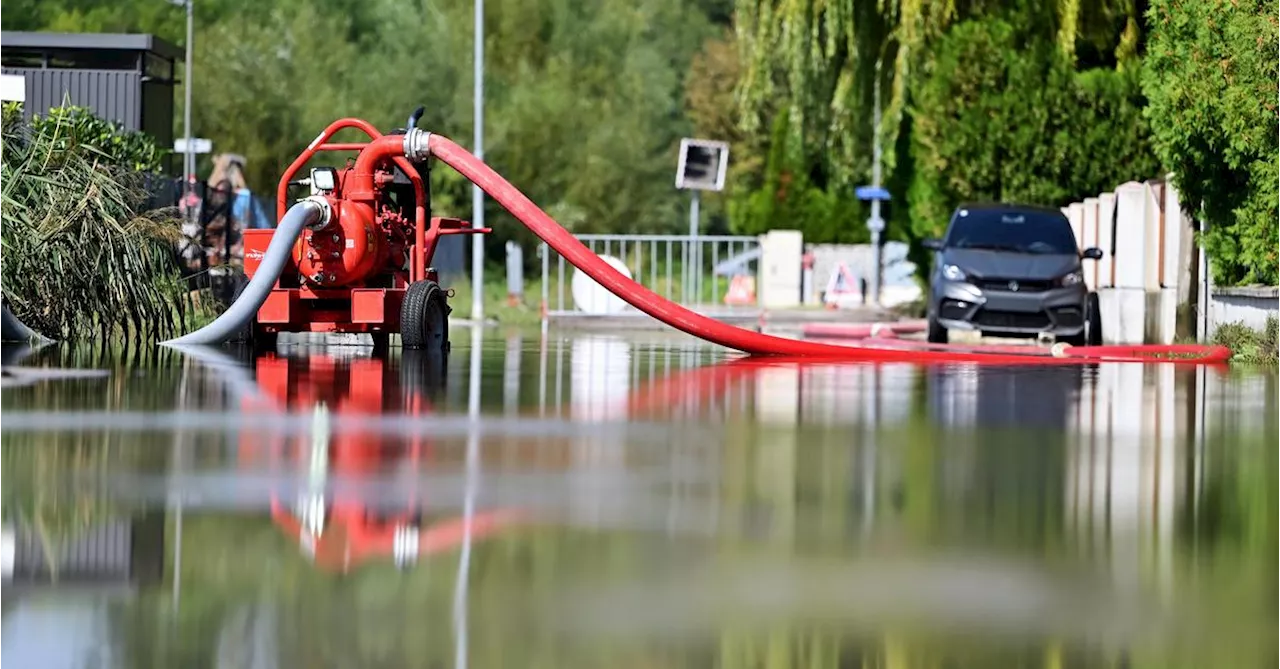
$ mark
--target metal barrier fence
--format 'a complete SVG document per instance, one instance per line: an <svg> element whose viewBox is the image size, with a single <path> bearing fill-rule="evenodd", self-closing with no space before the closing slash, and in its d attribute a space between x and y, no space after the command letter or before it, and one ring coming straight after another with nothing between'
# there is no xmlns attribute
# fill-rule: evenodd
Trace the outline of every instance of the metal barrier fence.
<svg viewBox="0 0 1280 669"><path fill-rule="evenodd" d="M668 299L690 308L724 307L733 276L741 274L754 278L755 272L752 266L759 254L759 242L755 236L709 236L593 234L575 236L594 253L621 261L627 268L633 280ZM544 243L538 249L541 265L541 299L548 316L590 315L575 302L572 293L572 274L577 269ZM753 307L757 304L753 286L747 298L735 300L732 306ZM616 315L635 312L629 309Z"/></svg>

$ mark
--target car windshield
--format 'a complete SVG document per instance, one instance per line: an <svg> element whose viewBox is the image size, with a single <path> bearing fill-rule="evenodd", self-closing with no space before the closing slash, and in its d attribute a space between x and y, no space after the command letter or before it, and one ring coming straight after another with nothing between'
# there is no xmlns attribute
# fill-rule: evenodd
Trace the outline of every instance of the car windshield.
<svg viewBox="0 0 1280 669"><path fill-rule="evenodd" d="M955 219L947 238L946 247L960 249L978 249L1033 254L1077 254L1078 247L1068 221L1064 216L1051 213L999 210L983 211L961 210Z"/></svg>

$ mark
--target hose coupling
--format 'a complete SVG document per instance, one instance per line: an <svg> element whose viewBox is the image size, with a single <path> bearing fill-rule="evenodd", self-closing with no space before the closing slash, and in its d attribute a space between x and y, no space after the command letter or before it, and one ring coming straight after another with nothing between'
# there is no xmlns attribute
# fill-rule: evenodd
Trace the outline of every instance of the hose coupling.
<svg viewBox="0 0 1280 669"><path fill-rule="evenodd" d="M300 201L311 203L317 206L320 212L320 216L313 222L306 227L312 230L321 230L328 226L332 220L332 207L328 200L323 196L319 195L312 195Z"/></svg>
<svg viewBox="0 0 1280 669"><path fill-rule="evenodd" d="M430 156L429 141L431 133L417 128L409 128L405 134L403 142L404 155L410 160L414 162L421 162L426 160Z"/></svg>

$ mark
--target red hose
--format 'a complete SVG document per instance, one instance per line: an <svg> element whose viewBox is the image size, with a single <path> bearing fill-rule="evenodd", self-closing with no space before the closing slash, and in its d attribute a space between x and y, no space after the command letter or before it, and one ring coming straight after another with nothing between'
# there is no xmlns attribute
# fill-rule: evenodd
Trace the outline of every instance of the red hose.
<svg viewBox="0 0 1280 669"><path fill-rule="evenodd" d="M444 136L431 133L428 146L430 153L478 186L572 264L607 289L637 309L683 332L716 344L754 355L836 358L848 360L949 361L961 362L1017 364L1079 364L1083 362L1150 362L1153 356L1136 354L1141 347L1123 347L1125 351L1101 351L1094 355L1073 355L1060 357L1030 348L1026 353L987 353L956 350L910 350L861 346L846 346L785 338L746 330L702 315L668 300L623 275L602 260L505 179L469 152ZM1204 347L1195 358L1181 361L1214 362L1231 354L1221 347Z"/></svg>

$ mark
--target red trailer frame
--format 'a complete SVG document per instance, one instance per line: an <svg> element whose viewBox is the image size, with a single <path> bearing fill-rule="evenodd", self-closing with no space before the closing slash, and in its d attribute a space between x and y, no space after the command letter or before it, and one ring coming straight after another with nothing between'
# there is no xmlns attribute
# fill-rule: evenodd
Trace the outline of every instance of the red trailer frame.
<svg viewBox="0 0 1280 669"><path fill-rule="evenodd" d="M414 227L407 271L394 271L391 287L357 287L316 288L300 281L297 286L289 285L297 274L296 257L287 265L257 314L254 326L257 331L268 333L295 332L394 333L400 330L400 310L409 283L427 279L439 282L436 273L429 266L441 236L452 234L480 234L492 231L488 228L472 228L470 222L454 218L436 217L428 218L429 205L426 188L415 166L403 156L393 156L392 161L411 181L415 197ZM277 225L288 210L288 191L291 181L300 169L319 152L362 151L373 141L383 136L372 124L357 118L343 118L332 123L317 136L283 173L277 187ZM244 270L252 278L274 236L275 230L245 230L244 235ZM359 129L369 137L367 142L333 143L328 142L338 131L350 128Z"/></svg>

